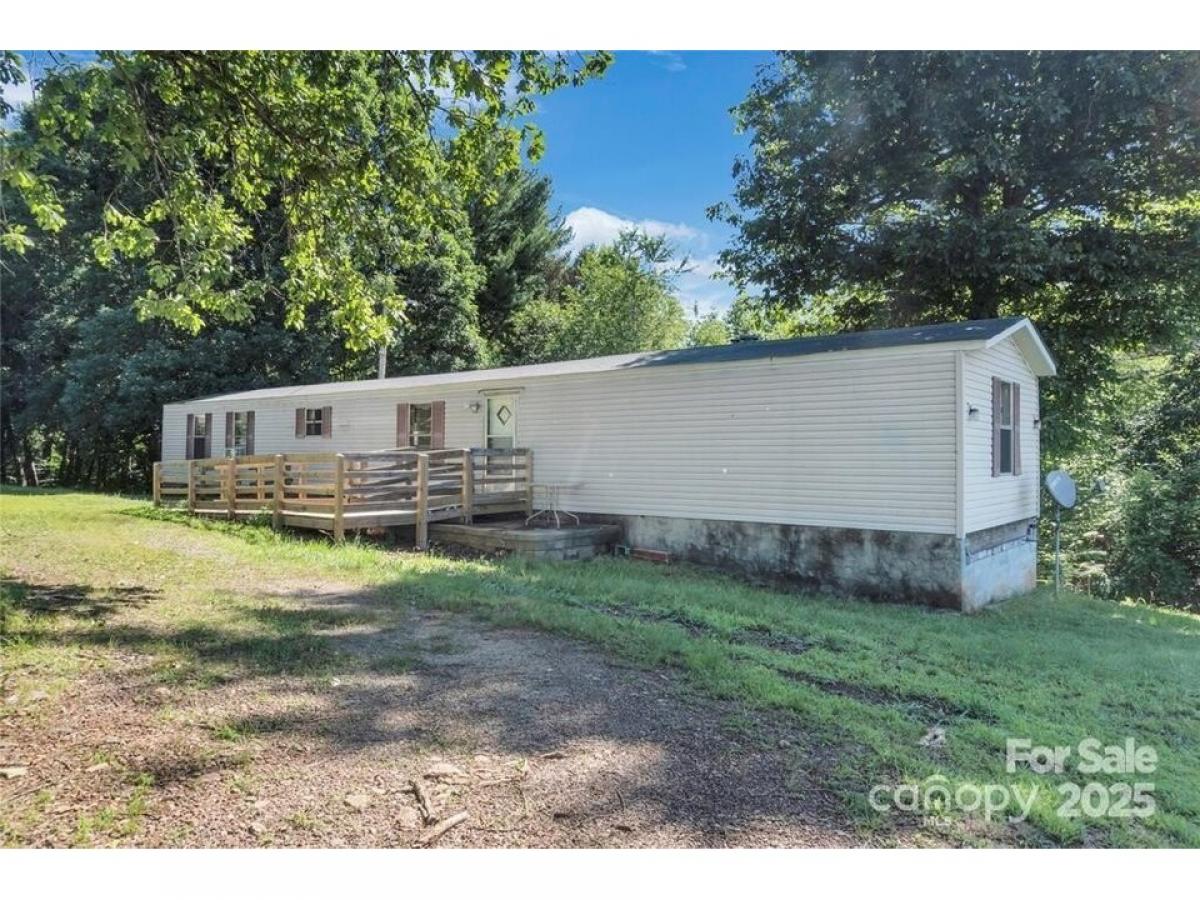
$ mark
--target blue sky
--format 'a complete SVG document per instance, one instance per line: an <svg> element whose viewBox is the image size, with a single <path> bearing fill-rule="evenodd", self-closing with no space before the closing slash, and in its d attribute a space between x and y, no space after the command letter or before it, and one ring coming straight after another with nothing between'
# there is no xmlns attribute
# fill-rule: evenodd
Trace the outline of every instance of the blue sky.
<svg viewBox="0 0 1200 900"><path fill-rule="evenodd" d="M747 148L747 136L735 134L728 109L746 96L758 67L772 61L770 52L620 52L604 78L542 98L536 120L546 134L547 151L538 168L552 177L556 203L576 231L576 244L609 238L624 224L635 223L650 232L665 234L692 260L695 270L680 281L680 292L689 312L697 304L702 312L726 307L734 295L731 287L711 278L716 255L730 236L726 226L706 220L706 207L729 196L732 186L731 167L735 157Z"/></svg>
<svg viewBox="0 0 1200 900"><path fill-rule="evenodd" d="M747 148L747 136L735 134L728 109L745 97L758 67L771 62L771 53L723 51L653 52L617 52L615 61L603 78L541 98L535 119L546 134L547 150L537 169L552 177L556 206L575 232L574 247L612 239L623 227L635 225L650 233L666 235L691 262L694 270L681 278L678 289L690 315L695 306L703 313L726 308L735 294L730 286L713 278L715 257L730 236L726 226L706 220L706 207L728 197L732 187L731 167L735 157ZM44 51L31 54L36 76L49 61ZM17 101L28 99L28 84L18 95L9 94Z"/></svg>

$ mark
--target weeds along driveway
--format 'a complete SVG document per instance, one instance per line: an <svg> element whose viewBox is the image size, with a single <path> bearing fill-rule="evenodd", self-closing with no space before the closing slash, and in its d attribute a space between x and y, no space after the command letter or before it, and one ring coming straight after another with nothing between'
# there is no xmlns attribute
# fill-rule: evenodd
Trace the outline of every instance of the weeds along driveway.
<svg viewBox="0 0 1200 900"><path fill-rule="evenodd" d="M140 502L96 495L0 493L0 557L8 615L0 728L2 829L8 844L66 843L408 845L423 839L439 845L818 845L844 843L1200 846L1200 617L1074 595L1034 594L973 616L775 592L709 573L617 560L538 565L401 553L274 534L266 528L191 521ZM1146 819L1062 815L1061 782L1098 780L1115 790L1127 774L1088 778L1005 770L1007 739L1070 747L1089 737L1117 745L1130 737L1157 750L1154 815ZM872 786L923 783L933 778L953 790L990 785L1039 791L1024 820L1009 822L1015 806L988 821L956 811L932 821L867 804Z"/></svg>
<svg viewBox="0 0 1200 900"><path fill-rule="evenodd" d="M226 535L111 513L120 501L74 497L74 514L60 524L54 502L5 535L11 652L6 662L0 762L26 771L0 783L4 842L16 846L411 846L460 811L469 817L430 842L440 846L829 846L857 840L837 804L804 778L805 763L778 724L680 687L678 676L624 666L578 642L525 630L492 627L466 616L413 609L334 574L230 560Z"/></svg>

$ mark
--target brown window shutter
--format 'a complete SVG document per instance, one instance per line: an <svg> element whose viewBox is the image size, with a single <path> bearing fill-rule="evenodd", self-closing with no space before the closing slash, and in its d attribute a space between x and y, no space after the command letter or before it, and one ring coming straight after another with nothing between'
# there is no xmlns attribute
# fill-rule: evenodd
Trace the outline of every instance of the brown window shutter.
<svg viewBox="0 0 1200 900"><path fill-rule="evenodd" d="M432 449L438 450L445 448L445 401L434 401L431 405L431 417L432 421L431 428L432 435L431 442Z"/></svg>
<svg viewBox="0 0 1200 900"><path fill-rule="evenodd" d="M1020 402L1020 385L1014 382L1012 386L1012 443L1013 465L1012 470L1014 475L1021 475L1020 424L1021 407Z"/></svg>
<svg viewBox="0 0 1200 900"><path fill-rule="evenodd" d="M305 408L296 408L295 413L295 438L305 438Z"/></svg>
<svg viewBox="0 0 1200 900"><path fill-rule="evenodd" d="M254 437L255 415L255 411L248 411L246 414L246 455L254 455Z"/></svg>
<svg viewBox="0 0 1200 900"><path fill-rule="evenodd" d="M195 414L187 414L186 421L186 432L185 459L189 460L194 458Z"/></svg>
<svg viewBox="0 0 1200 900"><path fill-rule="evenodd" d="M234 412L226 412L225 417L225 429L224 446L227 451L234 447Z"/></svg>
<svg viewBox="0 0 1200 900"><path fill-rule="evenodd" d="M205 414L205 449L204 458L210 458L212 454L212 414Z"/></svg>
<svg viewBox="0 0 1200 900"><path fill-rule="evenodd" d="M396 407L396 448L403 448L408 446L409 418L409 403L398 403Z"/></svg>
<svg viewBox="0 0 1200 900"><path fill-rule="evenodd" d="M322 438L330 438L332 435L332 406L323 406L322 423Z"/></svg>
<svg viewBox="0 0 1200 900"><path fill-rule="evenodd" d="M993 376L992 381L992 476L997 478L1000 474L1001 455L1000 451L1001 413L1001 380Z"/></svg>

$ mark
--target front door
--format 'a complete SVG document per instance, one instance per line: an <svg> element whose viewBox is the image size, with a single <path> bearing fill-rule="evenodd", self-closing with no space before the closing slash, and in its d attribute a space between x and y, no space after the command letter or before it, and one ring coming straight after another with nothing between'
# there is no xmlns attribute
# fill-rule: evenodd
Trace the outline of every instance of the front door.
<svg viewBox="0 0 1200 900"><path fill-rule="evenodd" d="M487 449L512 449L516 446L517 434L517 393L487 396L484 445Z"/></svg>

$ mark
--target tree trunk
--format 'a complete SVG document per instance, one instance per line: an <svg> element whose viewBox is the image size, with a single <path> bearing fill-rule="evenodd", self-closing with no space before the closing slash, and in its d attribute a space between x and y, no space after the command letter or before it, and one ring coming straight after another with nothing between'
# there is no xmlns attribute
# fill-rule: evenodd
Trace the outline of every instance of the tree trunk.
<svg viewBox="0 0 1200 900"><path fill-rule="evenodd" d="M21 439L21 455L22 481L25 486L37 486L38 482L36 470L33 461L33 453L28 435Z"/></svg>
<svg viewBox="0 0 1200 900"><path fill-rule="evenodd" d="M7 409L0 410L0 449L0 481L4 480L8 475L11 469L14 478L19 477L19 463L17 463L15 450L16 440Z"/></svg>
<svg viewBox="0 0 1200 900"><path fill-rule="evenodd" d="M1000 294L995 283L988 282L980 284L974 284L971 288L971 300L969 308L969 318L975 320L996 318L999 313Z"/></svg>

